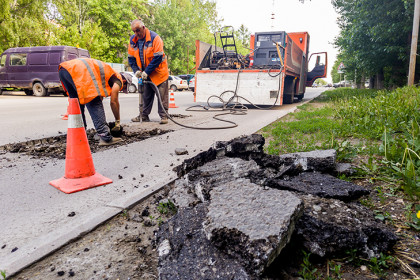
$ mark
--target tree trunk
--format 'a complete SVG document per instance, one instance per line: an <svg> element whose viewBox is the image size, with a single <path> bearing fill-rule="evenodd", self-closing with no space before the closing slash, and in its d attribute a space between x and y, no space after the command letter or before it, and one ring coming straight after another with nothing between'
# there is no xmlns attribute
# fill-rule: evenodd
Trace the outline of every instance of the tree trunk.
<svg viewBox="0 0 420 280"><path fill-rule="evenodd" d="M365 87L365 79L366 81L365 76L365 74L362 74L360 79L360 83L358 84L358 88L364 89ZM360 84L360 88L359 86Z"/></svg>
<svg viewBox="0 0 420 280"><path fill-rule="evenodd" d="M369 89L374 89L376 87L375 83L376 79L376 75L375 75L371 77L370 76L369 83Z"/></svg>
<svg viewBox="0 0 420 280"><path fill-rule="evenodd" d="M384 87L384 76L383 69L382 69L377 73L376 78L375 89L383 89Z"/></svg>

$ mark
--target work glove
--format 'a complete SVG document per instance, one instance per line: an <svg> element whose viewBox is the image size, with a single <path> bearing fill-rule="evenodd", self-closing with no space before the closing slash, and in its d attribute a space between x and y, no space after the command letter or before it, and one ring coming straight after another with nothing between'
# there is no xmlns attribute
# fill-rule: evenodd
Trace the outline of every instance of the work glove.
<svg viewBox="0 0 420 280"><path fill-rule="evenodd" d="M138 79L139 78L142 76L142 71L138 70L139 71L136 71L135 75Z"/></svg>
<svg viewBox="0 0 420 280"><path fill-rule="evenodd" d="M120 120L116 120L115 122L115 126L110 130L113 132L119 132L121 128L120 124Z"/></svg>
<svg viewBox="0 0 420 280"><path fill-rule="evenodd" d="M141 77L143 80L144 81L148 78L148 74L144 71L141 73Z"/></svg>

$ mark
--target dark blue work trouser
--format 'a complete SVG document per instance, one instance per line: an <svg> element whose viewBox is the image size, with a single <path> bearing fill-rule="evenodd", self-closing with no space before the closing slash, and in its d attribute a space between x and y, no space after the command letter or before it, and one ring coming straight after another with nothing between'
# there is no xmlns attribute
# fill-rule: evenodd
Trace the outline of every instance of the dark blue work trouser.
<svg viewBox="0 0 420 280"><path fill-rule="evenodd" d="M93 122L95 129L99 137L103 140L107 142L111 141L112 137L110 130L107 124L106 119L105 113L101 97L99 96L88 103L84 105L80 104L81 113L85 128L87 127L84 111L85 105L89 113ZM70 98L78 98L77 90L73 80L69 72L62 68L59 71L59 77L62 84L65 90Z"/></svg>
<svg viewBox="0 0 420 280"><path fill-rule="evenodd" d="M153 105L155 94L154 87L148 83L145 83L144 87L143 100L143 117L148 116L151 112ZM158 101L158 113L161 118L165 117L166 119L166 115L163 109L165 109L166 112L168 112L169 101L168 97L169 91L168 86L168 82L166 79L166 81L157 86L163 104L163 108L160 103Z"/></svg>

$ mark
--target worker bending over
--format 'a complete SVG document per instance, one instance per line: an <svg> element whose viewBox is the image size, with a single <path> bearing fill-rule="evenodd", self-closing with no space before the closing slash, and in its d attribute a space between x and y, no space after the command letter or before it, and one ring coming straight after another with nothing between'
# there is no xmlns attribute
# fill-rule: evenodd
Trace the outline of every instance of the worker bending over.
<svg viewBox="0 0 420 280"><path fill-rule="evenodd" d="M159 35L152 31L146 28L141 20L136 19L132 21L131 28L134 33L130 38L128 49L128 61L137 78L142 78L144 82L150 80L157 86L163 105L163 109L160 103L158 103L158 113L161 119L160 124L164 124L169 123L165 111L168 112L168 80L169 74L167 60L163 50L163 42ZM145 122L150 121L149 116L152 109L155 94L153 86L147 83L144 85L143 102L143 111L142 116L137 116L132 119L133 122L139 122L140 118Z"/></svg>
<svg viewBox="0 0 420 280"><path fill-rule="evenodd" d="M111 130L118 131L121 129L120 124L120 107L118 97L119 92L127 88L127 81L131 83L131 77L123 73L118 73L107 64L101 61L89 58L79 58L63 62L59 66L59 76L62 84L66 92L70 98L78 98L80 105L83 121L86 129L87 126L84 111L85 104L86 105L97 133L100 138L99 142L99 146L113 145L122 141L122 139L113 137L108 126L102 101L103 97L111 96L111 100L110 104L115 120L115 127Z"/></svg>

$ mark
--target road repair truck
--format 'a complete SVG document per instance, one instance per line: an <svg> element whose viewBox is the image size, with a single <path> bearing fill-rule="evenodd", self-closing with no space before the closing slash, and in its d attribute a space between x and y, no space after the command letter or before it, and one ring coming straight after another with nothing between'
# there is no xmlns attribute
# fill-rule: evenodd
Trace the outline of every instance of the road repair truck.
<svg viewBox="0 0 420 280"><path fill-rule="evenodd" d="M196 55L195 98L196 102L253 104L258 105L279 105L293 103L295 98L300 101L304 96L306 86L311 86L317 78L326 77L327 67L327 52L313 53L308 60L310 35L306 32L287 33L283 31L271 32L259 32L250 36L250 53L245 56L238 54L234 36L234 31L232 27L225 27L214 34L215 44L213 45L196 40ZM309 67L311 71L307 72Z"/></svg>

